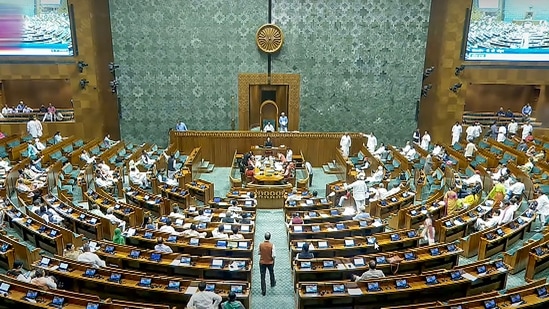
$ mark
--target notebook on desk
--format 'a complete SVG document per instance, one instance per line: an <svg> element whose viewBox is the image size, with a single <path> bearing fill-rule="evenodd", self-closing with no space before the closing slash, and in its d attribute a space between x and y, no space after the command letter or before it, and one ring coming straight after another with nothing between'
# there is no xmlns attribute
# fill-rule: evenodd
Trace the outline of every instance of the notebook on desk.
<svg viewBox="0 0 549 309"><path fill-rule="evenodd" d="M219 259L213 259L211 263L211 268L218 269L223 268L223 260Z"/></svg>

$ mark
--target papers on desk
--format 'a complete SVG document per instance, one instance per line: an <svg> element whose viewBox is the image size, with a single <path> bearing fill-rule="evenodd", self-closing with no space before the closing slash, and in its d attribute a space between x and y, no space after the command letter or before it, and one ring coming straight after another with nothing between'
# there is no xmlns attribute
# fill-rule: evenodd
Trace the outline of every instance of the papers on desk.
<svg viewBox="0 0 549 309"><path fill-rule="evenodd" d="M348 268L344 265L346 264L338 263L336 268L340 270L343 270Z"/></svg>
<svg viewBox="0 0 549 309"><path fill-rule="evenodd" d="M227 202L222 201L216 204L221 205L227 206L225 205L231 205Z"/></svg>
<svg viewBox="0 0 549 309"><path fill-rule="evenodd" d="M348 269L354 269L357 267L352 263L347 263L343 265ZM339 264L338 267L339 269Z"/></svg>
<svg viewBox="0 0 549 309"><path fill-rule="evenodd" d="M324 213L321 213L320 216L322 218L327 218L330 216Z"/></svg>
<svg viewBox="0 0 549 309"><path fill-rule="evenodd" d="M175 259L169 264L172 266L179 266L181 262L181 260L179 259Z"/></svg>
<svg viewBox="0 0 549 309"><path fill-rule="evenodd" d="M497 268L497 271L502 272L507 272L507 269L503 267L499 268Z"/></svg>
<svg viewBox="0 0 549 309"><path fill-rule="evenodd" d="M189 229L191 227L192 223L188 222L189 223L186 223L182 225L182 228L187 229ZM180 225L178 224L177 223L177 219L176 221L176 225ZM180 220L179 218L178 220Z"/></svg>
<svg viewBox="0 0 549 309"><path fill-rule="evenodd" d="M361 295L363 294L361 289L359 288L348 288L347 290L349 295L355 296L357 295Z"/></svg>
<svg viewBox="0 0 549 309"><path fill-rule="evenodd" d="M426 210L421 210L420 212L425 215L429 212Z"/></svg>
<svg viewBox="0 0 549 309"><path fill-rule="evenodd" d="M226 217L226 213L219 213L218 217L221 218L225 218Z"/></svg>
<svg viewBox="0 0 549 309"><path fill-rule="evenodd" d="M477 277L472 275L468 273L464 273L463 275L462 273L462 277L471 281L476 281L477 279Z"/></svg>
<svg viewBox="0 0 549 309"><path fill-rule="evenodd" d="M377 227L384 225L381 223L383 222L380 222L376 220L372 223L372 226Z"/></svg>
<svg viewBox="0 0 549 309"><path fill-rule="evenodd" d="M129 228L127 231L127 237L131 237L135 235L136 231L136 229L134 228Z"/></svg>
<svg viewBox="0 0 549 309"><path fill-rule="evenodd" d="M454 220L453 223L455 225L459 225L457 226L464 224L463 222L462 224L462 222L458 220Z"/></svg>
<svg viewBox="0 0 549 309"><path fill-rule="evenodd" d="M199 288L195 287L190 286L186 289L185 294L190 295L195 294L198 289Z"/></svg>

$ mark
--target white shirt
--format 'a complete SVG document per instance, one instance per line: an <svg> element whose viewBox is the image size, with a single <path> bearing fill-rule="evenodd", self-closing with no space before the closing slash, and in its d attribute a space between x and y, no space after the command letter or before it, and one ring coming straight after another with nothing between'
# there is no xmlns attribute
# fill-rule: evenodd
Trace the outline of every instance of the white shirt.
<svg viewBox="0 0 549 309"><path fill-rule="evenodd" d="M173 253L173 250L168 246L164 244L157 244L156 246L155 244L154 250L159 252L166 253Z"/></svg>
<svg viewBox="0 0 549 309"><path fill-rule="evenodd" d="M516 195L520 195L524 192L525 188L525 185L521 182L516 182L507 189L512 192L512 194Z"/></svg>
<svg viewBox="0 0 549 309"><path fill-rule="evenodd" d="M35 144L36 148L40 151L44 150L47 147L44 144L39 141L37 142L35 142Z"/></svg>
<svg viewBox="0 0 549 309"><path fill-rule="evenodd" d="M464 156L465 154L465 157L472 157L474 153L477 149L474 143L470 142L466 145Z"/></svg>
<svg viewBox="0 0 549 309"><path fill-rule="evenodd" d="M129 175L130 181L141 186L143 186L147 184L147 178L146 173L140 172L136 170L134 171L130 171Z"/></svg>
<svg viewBox="0 0 549 309"><path fill-rule="evenodd" d="M264 132L273 132L274 130L274 126L271 124L269 123L265 125L264 128Z"/></svg>
<svg viewBox="0 0 549 309"><path fill-rule="evenodd" d="M469 185L477 183L481 185L482 187L482 180L480 176L481 175L475 174L468 178L462 181L466 184Z"/></svg>
<svg viewBox="0 0 549 309"><path fill-rule="evenodd" d="M533 129L532 125L526 124L525 123L522 127L522 139L525 140L527 136L529 136L533 130Z"/></svg>
<svg viewBox="0 0 549 309"><path fill-rule="evenodd" d="M438 156L441 153L442 149L443 148L439 146L435 146L432 152L433 157L434 156Z"/></svg>
<svg viewBox="0 0 549 309"><path fill-rule="evenodd" d="M192 295L188 303L187 304L187 308L200 309L217 309L222 300L221 296L218 295L213 292L207 291L198 291Z"/></svg>
<svg viewBox="0 0 549 309"><path fill-rule="evenodd" d="M512 134L516 134L516 133L518 130L518 123L514 122L512 122L508 124L507 128L508 132Z"/></svg>
<svg viewBox="0 0 549 309"><path fill-rule="evenodd" d="M111 221L111 223L115 224L119 224L123 221L122 220L118 218L113 214L112 213L110 214L107 213L105 216L105 218Z"/></svg>
<svg viewBox="0 0 549 309"><path fill-rule="evenodd" d="M160 233L161 232L163 232L173 234L178 234L175 230L173 226L164 225L159 228Z"/></svg>
<svg viewBox="0 0 549 309"><path fill-rule="evenodd" d="M481 135L482 131L482 129L480 125L476 125L475 127L474 125L474 137L477 138Z"/></svg>
<svg viewBox="0 0 549 309"><path fill-rule="evenodd" d="M306 163L305 161L305 167L309 175L312 175L313 173L313 168L311 164L309 164L311 163L307 161Z"/></svg>
<svg viewBox="0 0 549 309"><path fill-rule="evenodd" d="M421 148L428 150L430 141L431 141L430 135L428 133L424 135L421 140Z"/></svg>
<svg viewBox="0 0 549 309"><path fill-rule="evenodd" d="M549 198L547 197L548 196L544 194L539 197L536 200L538 204L537 209L536 207L537 212L545 216L548 216L549 214Z"/></svg>
<svg viewBox="0 0 549 309"><path fill-rule="evenodd" d="M411 146L408 144L406 144L404 148L403 148L401 153L404 155L406 155L406 153L407 153L411 150Z"/></svg>
<svg viewBox="0 0 549 309"><path fill-rule="evenodd" d="M288 161L292 161L293 153L294 152L290 149L288 149L286 155L286 160Z"/></svg>
<svg viewBox="0 0 549 309"><path fill-rule="evenodd" d="M378 142L376 137L372 134L368 136L367 147L368 151L373 152L377 146L377 144Z"/></svg>
<svg viewBox="0 0 549 309"><path fill-rule="evenodd" d="M408 160L412 160L416 158L415 157L417 153L418 152L414 149L416 148L411 148L405 155L405 156Z"/></svg>
<svg viewBox="0 0 549 309"><path fill-rule="evenodd" d="M230 235L229 238L231 240L243 240L244 238L245 237L241 234L232 234L234 235Z"/></svg>
<svg viewBox="0 0 549 309"><path fill-rule="evenodd" d="M80 262L91 264L95 267L99 268L100 267L105 267L106 265L105 261L101 260L97 254L90 252L85 252L83 253L82 253L78 256L77 261Z"/></svg>
<svg viewBox="0 0 549 309"><path fill-rule="evenodd" d="M469 126L466 131L467 137L468 138L473 138L475 137L474 133L475 135L475 126Z"/></svg>
<svg viewBox="0 0 549 309"><path fill-rule="evenodd" d="M214 229L213 231L212 229L212 237L214 238L223 239L227 239L228 237L228 235L227 234L223 232L219 232L219 230L218 229Z"/></svg>
<svg viewBox="0 0 549 309"><path fill-rule="evenodd" d="M40 121L38 120L32 120L27 123L27 130L30 135L34 138L41 137L42 135L42 131L43 129Z"/></svg>
<svg viewBox="0 0 549 309"><path fill-rule="evenodd" d="M500 218L498 224L499 225L505 224L509 222L513 219L514 211L513 213L513 208L510 204L510 206L501 210L501 213Z"/></svg>
<svg viewBox="0 0 549 309"><path fill-rule="evenodd" d="M340 144L341 148L350 148L351 146L351 140L350 136L346 135L343 135L340 140Z"/></svg>
<svg viewBox="0 0 549 309"><path fill-rule="evenodd" d="M506 137L505 136L507 132L507 131L506 127L502 125L502 126L499 127L498 131L497 140L498 142L502 142L504 141Z"/></svg>
<svg viewBox="0 0 549 309"><path fill-rule="evenodd" d="M363 180L358 180L349 185L345 184L344 187L346 190L352 188L353 190L353 197L357 200L365 200L367 196L368 192L368 189L365 181Z"/></svg>
<svg viewBox="0 0 549 309"><path fill-rule="evenodd" d="M452 136L457 136L458 138L461 134L462 132L462 126L457 124L455 124L452 128Z"/></svg>

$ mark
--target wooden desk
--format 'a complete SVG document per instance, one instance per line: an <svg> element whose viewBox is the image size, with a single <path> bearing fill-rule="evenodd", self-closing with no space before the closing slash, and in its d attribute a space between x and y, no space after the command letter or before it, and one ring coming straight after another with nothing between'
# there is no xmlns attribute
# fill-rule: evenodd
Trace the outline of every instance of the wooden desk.
<svg viewBox="0 0 549 309"><path fill-rule="evenodd" d="M43 199L47 205L55 210L63 219L62 224L70 230L78 234L81 234L90 239L95 239L99 240L103 239L103 228L102 223L104 218L85 212L81 209L73 207L61 202L55 196L43 196ZM112 237L112 233L107 234Z"/></svg>
<svg viewBox="0 0 549 309"><path fill-rule="evenodd" d="M20 212L12 206L11 208L6 209L7 220L10 227L16 230L19 235L25 240L29 241L36 247L41 248L53 254L63 254L64 245L61 233L58 229L54 229L49 226L41 224ZM51 236L53 230L56 236ZM30 224L26 223L30 221Z"/></svg>
<svg viewBox="0 0 549 309"><path fill-rule="evenodd" d="M127 202L131 203L138 206L147 211L149 211L155 216L164 216L168 215L171 211L171 206L169 200L164 198L159 195L154 195L146 191L134 186L127 190L125 190L125 195Z"/></svg>
<svg viewBox="0 0 549 309"><path fill-rule="evenodd" d="M305 224L311 224L316 223L316 224L329 222L334 223L351 220L355 216L352 214L346 214L342 211L340 211L344 209L338 208L318 209L315 204L318 200L309 199L306 201L310 202L308 211L304 210L297 211L291 211L291 208L302 208L296 204L295 206L289 206L288 203L285 206L285 216L286 222L290 222L292 220L293 216L297 214L303 219ZM303 203L305 207L308 205ZM330 206L330 204L325 204ZM320 203L317 204L321 205Z"/></svg>
<svg viewBox="0 0 549 309"><path fill-rule="evenodd" d="M147 273L131 271L108 267L95 269L95 275L92 277L85 276L86 270L90 269L89 265L57 256L51 259L50 263L47 267L39 265L39 262L35 263L35 267L42 268L55 277L64 284L64 289L80 293L85 293L96 294L103 298L116 298L134 301L148 302L152 301L173 306L179 305L182 303L187 303L193 291L197 286L199 282L191 280L185 280L175 277L152 276ZM238 286L242 287L243 294L238 294L237 299L249 306L250 287L247 281L213 281L209 280L207 284L214 284L216 293L226 299L232 286ZM122 279L121 283L109 281L112 273L120 274ZM143 277L152 279L150 287L138 285ZM168 289L169 282L179 282L180 289ZM60 270L59 266L63 263L67 264L67 270Z"/></svg>
<svg viewBox="0 0 549 309"><path fill-rule="evenodd" d="M179 235L174 242L168 241L166 240L170 239L170 234L157 231L141 229L138 228L135 235L127 238L128 244L132 244L140 247L153 249L156 244L157 237L163 237L165 244L172 247L173 251L190 254L209 256L223 256L253 258L253 240L249 238L241 240L227 240L227 247L218 247L217 242L222 239L206 238L199 238L199 245L194 245L190 244L191 238L186 238ZM239 242L241 242L243 247L246 242L246 248L238 248ZM145 237L146 233L150 235L151 238Z"/></svg>
<svg viewBox="0 0 549 309"><path fill-rule="evenodd" d="M188 190L181 188L177 186L169 186L165 184L157 187L162 197L166 198L172 201L177 203L180 209L185 208L190 204L190 194Z"/></svg>
<svg viewBox="0 0 549 309"><path fill-rule="evenodd" d="M223 280L241 280L251 282L251 270L252 264L250 259L242 258L213 257L203 256L194 256L175 253L161 255L162 258L160 262L156 262L149 259L154 250L147 250L136 247L117 245L111 242L102 241L97 243L100 248L95 253L97 254L108 263L115 264L124 269L136 269L153 273L192 278L212 279ZM228 267L232 262L240 262L244 264L243 268L233 270ZM223 264L221 268L216 269L211 267L213 260L220 260ZM132 250L136 250L140 252L139 258L131 258L130 254ZM186 257L190 258L190 264L184 264L180 263L182 257ZM111 245L114 249L114 253L106 253L105 248Z"/></svg>
<svg viewBox="0 0 549 309"><path fill-rule="evenodd" d="M255 182L259 184L267 185L280 184L284 178L283 171L277 171L273 169L268 168L270 169L260 170L259 168L255 168L253 177Z"/></svg>
<svg viewBox="0 0 549 309"><path fill-rule="evenodd" d="M298 301L297 308L302 309L321 307L326 308L339 308L351 306L362 306L368 308L380 308L386 306L403 305L418 302L424 302L444 300L476 294L495 289L505 288L508 270L500 271L495 268L492 263L484 263L488 273L479 276L476 271L476 266L459 268L459 272L466 276L458 280L451 280L451 271L446 271L430 274L435 275L438 283L434 284L426 284L426 275L419 275L388 277L353 283L346 281L322 282L298 282ZM403 289L394 288L396 279L405 279L410 287ZM367 285L376 281L381 289L376 292L368 291ZM339 286L344 285L343 292L334 292L334 285ZM306 293L307 289L316 286L318 293ZM466 278L470 276L477 279L473 281ZM349 288L353 292L349 294Z"/></svg>
<svg viewBox="0 0 549 309"><path fill-rule="evenodd" d="M325 238L339 238L355 236L366 236L378 233L382 233L385 229L385 225L379 219L375 223L374 220L368 221L354 221L356 220L341 221L334 224L329 222L293 225L289 225L287 229L289 240Z"/></svg>
<svg viewBox="0 0 549 309"><path fill-rule="evenodd" d="M459 254L463 251L454 246L453 251L449 251L447 244L440 244L427 247L414 248L403 251L380 253L376 253L368 255L359 255L347 258L317 258L309 260L297 260L293 264L293 268L294 282L309 281L323 281L346 280L353 274L360 276L363 272L368 270L368 261L373 260L380 261L377 265L377 269L382 270L387 277L393 275L394 267L385 261L391 257L396 255L404 259L404 253L413 253L416 258L412 260L403 260L398 267L398 274L420 274L427 271L443 269L451 269L458 265ZM432 255L430 250L438 250L439 255ZM302 267L307 265L300 262L310 262L310 267ZM355 263L355 259L358 259L360 263Z"/></svg>
<svg viewBox="0 0 549 309"><path fill-rule="evenodd" d="M207 204L208 201L213 199L214 195L214 183L203 180L198 179L185 184L185 188L187 189L192 197Z"/></svg>
<svg viewBox="0 0 549 309"><path fill-rule="evenodd" d="M9 293L7 296L3 296L0 300L1 305L6 306L5 308L52 308L47 305L50 304L55 296L64 298L64 304L63 308L72 309L86 309L89 304L100 304L100 309L141 309L145 308L150 309L170 309L168 305L141 303L123 301L112 299L110 303L106 303L99 299L96 295L88 294L82 294L58 289L56 290L40 290L36 302L27 301L25 297L28 291L37 291L36 285L27 284L4 275L0 275L0 283L6 283L10 285Z"/></svg>
<svg viewBox="0 0 549 309"><path fill-rule="evenodd" d="M380 250L376 250L373 243L368 243L368 237L355 236L342 239L327 238L325 239L314 239L292 240L289 244L291 256L292 261L301 250L302 246L305 242L312 244L315 248L313 252L317 258L351 257L356 255L367 254L372 254L382 252L388 252L413 248L417 248L419 243L420 236L416 234L417 236L409 237L408 233L413 230L401 230L393 232L378 233L369 236L375 238ZM390 239L392 234L397 234L400 239L394 241ZM346 244L344 240L352 241L354 245Z"/></svg>
<svg viewBox="0 0 549 309"><path fill-rule="evenodd" d="M304 212L313 211L327 210L332 209L336 209L331 201L325 198L306 198L299 201L295 201L295 203L290 201L286 201L284 207L284 212L287 214L292 213L298 211ZM307 201L312 201L312 203Z"/></svg>
<svg viewBox="0 0 549 309"><path fill-rule="evenodd" d="M489 258L499 253L507 250L511 245L524 238L525 233L529 231L533 222L535 217L520 216L512 221L492 231L488 232L495 238L489 239L487 234L482 235L480 239L478 253L478 259L482 259ZM498 235L498 231L504 232L502 235Z"/></svg>
<svg viewBox="0 0 549 309"><path fill-rule="evenodd" d="M529 253L525 276L526 280L534 280L535 275L541 272L549 267L549 241L544 241L533 247L531 249Z"/></svg>
<svg viewBox="0 0 549 309"><path fill-rule="evenodd" d="M387 218L392 214L397 213L400 209L404 209L413 204L415 197L415 193L409 191L409 187L403 187L399 192L393 195L389 196L384 200L374 202L370 204L370 214L375 217L379 217L383 219Z"/></svg>
<svg viewBox="0 0 549 309"><path fill-rule="evenodd" d="M139 207L130 204L119 202L115 199L109 195L101 195L94 191L89 190L88 192L84 192L89 206L96 205L105 213L109 208L114 207L114 215L118 218L127 222L129 226L136 226L142 224L144 215L143 210Z"/></svg>

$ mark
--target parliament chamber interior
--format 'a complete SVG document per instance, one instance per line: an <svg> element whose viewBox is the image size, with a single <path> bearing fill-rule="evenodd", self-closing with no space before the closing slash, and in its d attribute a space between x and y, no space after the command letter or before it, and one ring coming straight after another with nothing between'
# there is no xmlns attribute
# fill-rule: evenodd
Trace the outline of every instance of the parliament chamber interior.
<svg viewBox="0 0 549 309"><path fill-rule="evenodd" d="M446 309L549 308L549 167L547 152L549 148L549 5L543 1L501 0L341 0L143 1L121 0L0 0L0 308L171 309L329 308L348 309Z"/></svg>

